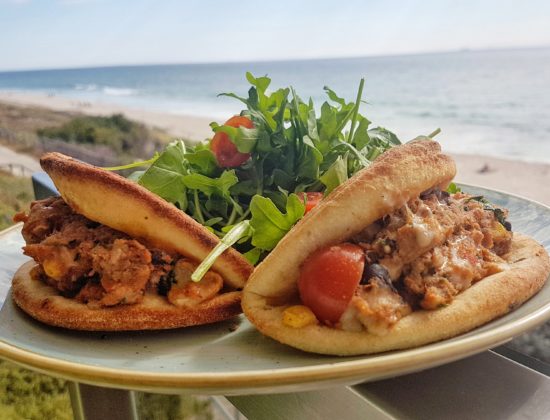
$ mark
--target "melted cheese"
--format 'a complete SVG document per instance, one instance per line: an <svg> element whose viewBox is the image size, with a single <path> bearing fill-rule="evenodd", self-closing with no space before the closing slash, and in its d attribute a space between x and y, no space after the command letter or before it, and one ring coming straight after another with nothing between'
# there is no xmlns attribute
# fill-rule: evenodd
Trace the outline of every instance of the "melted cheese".
<svg viewBox="0 0 550 420"><path fill-rule="evenodd" d="M343 331L359 332L363 330L363 324L359 320L357 315L358 315L356 308L350 304L344 312L341 317L339 321L339 326Z"/></svg>
<svg viewBox="0 0 550 420"><path fill-rule="evenodd" d="M416 238L416 241L421 248L425 248L429 247L432 243L435 237L435 233L430 226L427 225L423 220L416 216L413 219L412 226L414 230Z"/></svg>

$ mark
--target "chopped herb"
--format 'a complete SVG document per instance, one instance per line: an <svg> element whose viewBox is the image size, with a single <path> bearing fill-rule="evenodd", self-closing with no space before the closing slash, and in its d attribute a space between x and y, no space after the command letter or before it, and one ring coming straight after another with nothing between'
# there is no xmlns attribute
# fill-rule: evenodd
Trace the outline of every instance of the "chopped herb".
<svg viewBox="0 0 550 420"><path fill-rule="evenodd" d="M192 281L196 282L200 281L214 263L218 256L222 254L225 250L229 248L241 239L250 236L250 225L248 220L245 220L234 226L225 234L221 240L201 263L193 273L191 277Z"/></svg>
<svg viewBox="0 0 550 420"><path fill-rule="evenodd" d="M510 222L506 220L505 212L500 208L496 207L485 198L482 196L472 196L466 201L475 201L479 202L483 205L483 209L489 211L493 212L496 220L500 223L509 231L511 231L512 227Z"/></svg>

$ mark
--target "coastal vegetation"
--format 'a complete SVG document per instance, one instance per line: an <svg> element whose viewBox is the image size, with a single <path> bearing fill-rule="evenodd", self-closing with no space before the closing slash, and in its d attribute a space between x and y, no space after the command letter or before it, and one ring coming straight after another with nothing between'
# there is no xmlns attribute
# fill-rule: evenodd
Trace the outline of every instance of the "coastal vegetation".
<svg viewBox="0 0 550 420"><path fill-rule="evenodd" d="M25 369L20 368L15 365L0 360L0 418L7 420L30 419L34 420L51 419L68 420L73 418L66 384L63 380L43 375L39 375Z"/></svg>
<svg viewBox="0 0 550 420"><path fill-rule="evenodd" d="M58 111L35 106L24 107L0 102L0 143L16 151L39 157L43 152L58 151L97 165L111 165L148 156L171 140L170 136L161 129L153 128L127 118L121 114L115 114L108 116L89 116L74 112Z"/></svg>
<svg viewBox="0 0 550 420"><path fill-rule="evenodd" d="M37 135L44 138L57 139L70 143L88 146L107 146L118 155L134 157L139 157L160 146L161 141L155 134L144 125L130 120L120 113L109 116L76 116L60 126L40 128L36 130Z"/></svg>
<svg viewBox="0 0 550 420"><path fill-rule="evenodd" d="M33 194L31 182L29 178L17 176L14 176L6 172L0 171L0 230L2 230L13 224L12 219L14 214L28 208L29 204L33 198Z"/></svg>
<svg viewBox="0 0 550 420"><path fill-rule="evenodd" d="M45 375L37 374L29 370L21 368L11 363L0 360L0 419L5 420L41 420L45 419L70 420L73 416L67 383L63 380ZM209 420L213 418L211 407L208 399L189 396L166 395L143 393L139 392L135 397L140 420L182 420L186 419L203 420Z"/></svg>
<svg viewBox="0 0 550 420"><path fill-rule="evenodd" d="M36 373L19 367L11 363L0 360L0 417L4 420L18 420L22 419L33 420L51 419L64 420L69 420L73 418L71 404L67 384L64 380ZM182 420L186 419L203 420L209 420L213 418L211 407L208 399L189 396L166 395L145 393L136 393L136 400L139 418L145 420Z"/></svg>

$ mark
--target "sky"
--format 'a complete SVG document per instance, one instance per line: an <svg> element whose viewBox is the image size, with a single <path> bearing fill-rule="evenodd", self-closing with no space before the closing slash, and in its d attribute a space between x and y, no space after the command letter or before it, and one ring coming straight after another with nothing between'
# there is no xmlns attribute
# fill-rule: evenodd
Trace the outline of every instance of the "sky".
<svg viewBox="0 0 550 420"><path fill-rule="evenodd" d="M550 2L543 0L518 1L514 0L422 0L318 1L280 0L266 2L259 0L224 1L200 0L177 1L169 0L0 0L0 70L13 70L142 64L218 62L350 57L421 53L459 50L550 46Z"/></svg>

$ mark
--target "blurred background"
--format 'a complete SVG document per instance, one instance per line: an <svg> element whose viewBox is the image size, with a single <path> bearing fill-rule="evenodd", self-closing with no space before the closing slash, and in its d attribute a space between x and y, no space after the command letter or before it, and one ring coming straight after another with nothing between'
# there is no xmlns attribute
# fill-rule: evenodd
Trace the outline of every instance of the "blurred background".
<svg viewBox="0 0 550 420"><path fill-rule="evenodd" d="M0 230L10 225L13 214L27 207L33 196L29 176L39 168L37 157L45 151L60 151L98 165L109 166L147 158L175 137L198 142L211 137L210 121L222 122L243 108L235 99L216 96L224 91L245 95L248 88L244 72L271 76L273 88L292 86L303 100L311 98L319 108L327 99L323 87L328 86L349 101L354 100L360 78L366 78L362 111L373 123L393 130L402 141L442 128L437 140L458 160L458 180L510 191L550 205L550 57L549 2L533 0L520 5L513 1L349 1L336 5L328 1L228 2L224 1L72 0L0 0ZM48 412L47 418L71 418L65 382L23 371L8 363L0 362L0 418L38 418ZM150 411L143 411L144 418L210 418L217 416L209 401L140 394Z"/></svg>

